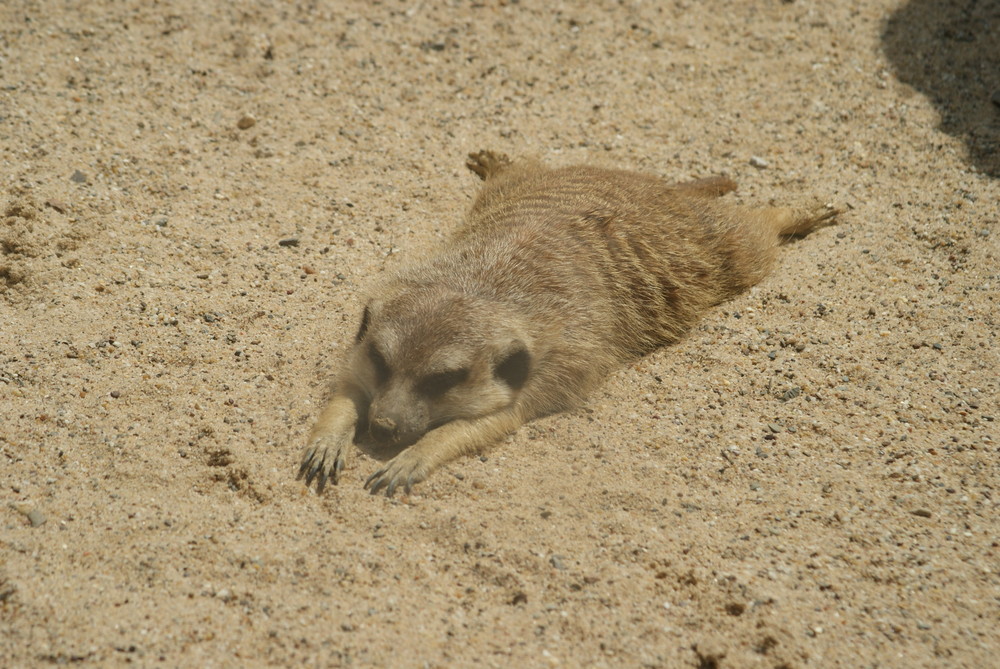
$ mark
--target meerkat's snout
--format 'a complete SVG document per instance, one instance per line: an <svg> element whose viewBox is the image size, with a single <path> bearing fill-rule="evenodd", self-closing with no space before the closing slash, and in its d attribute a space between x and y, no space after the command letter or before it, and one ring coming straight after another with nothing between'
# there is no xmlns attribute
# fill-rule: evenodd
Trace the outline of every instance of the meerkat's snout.
<svg viewBox="0 0 1000 669"><path fill-rule="evenodd" d="M400 378L391 380L387 387L375 388L371 403L368 408L367 435L362 435L361 441L365 451L377 459L383 460L393 457L425 434L430 429L426 398L419 396L410 386L409 379Z"/></svg>
<svg viewBox="0 0 1000 669"><path fill-rule="evenodd" d="M370 419L369 428L369 433L373 440L381 444L389 444L394 443L398 440L399 434L398 423L394 419L383 416L379 416L374 418Z"/></svg>

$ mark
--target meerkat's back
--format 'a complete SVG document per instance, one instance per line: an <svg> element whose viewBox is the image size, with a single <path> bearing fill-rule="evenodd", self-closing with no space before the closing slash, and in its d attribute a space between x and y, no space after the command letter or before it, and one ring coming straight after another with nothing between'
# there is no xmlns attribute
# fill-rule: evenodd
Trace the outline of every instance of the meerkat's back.
<svg viewBox="0 0 1000 669"><path fill-rule="evenodd" d="M635 172L587 167L548 169L536 163L511 163L488 152L470 155L469 167L486 181L470 211L464 235L519 235L525 243L525 253L539 253L547 262L571 266L591 280L576 286L579 291L605 291L617 312L618 340L625 356L637 356L679 339L706 309L749 289L770 272L782 239L805 234L830 222L836 211L827 206L810 209L744 207L718 199L737 185L721 176L678 184Z"/></svg>

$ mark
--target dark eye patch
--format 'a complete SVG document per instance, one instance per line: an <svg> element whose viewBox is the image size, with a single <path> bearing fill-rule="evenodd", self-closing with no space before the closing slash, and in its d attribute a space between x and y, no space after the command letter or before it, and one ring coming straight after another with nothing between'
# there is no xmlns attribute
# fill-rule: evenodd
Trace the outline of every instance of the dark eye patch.
<svg viewBox="0 0 1000 669"><path fill-rule="evenodd" d="M376 380L378 385L382 385L388 381L391 371L387 363L385 358L379 350L373 346L369 346L369 357L375 371Z"/></svg>
<svg viewBox="0 0 1000 669"><path fill-rule="evenodd" d="M431 374L423 378L418 382L417 387L418 392L429 397L438 397L467 379L469 375L469 369L457 369Z"/></svg>
<svg viewBox="0 0 1000 669"><path fill-rule="evenodd" d="M527 349L520 345L505 356L496 367L494 372L497 377L502 380L514 390L520 390L524 385L529 377L531 365L531 356Z"/></svg>

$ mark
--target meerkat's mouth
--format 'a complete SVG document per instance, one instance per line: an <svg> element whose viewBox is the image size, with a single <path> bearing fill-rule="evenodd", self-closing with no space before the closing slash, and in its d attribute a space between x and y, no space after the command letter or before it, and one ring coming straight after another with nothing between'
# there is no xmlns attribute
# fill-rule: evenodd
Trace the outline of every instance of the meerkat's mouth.
<svg viewBox="0 0 1000 669"><path fill-rule="evenodd" d="M386 444L377 442L369 438L356 440L355 445L365 454L377 460L382 461L390 460L417 441L418 439L410 440L406 442L395 442Z"/></svg>
<svg viewBox="0 0 1000 669"><path fill-rule="evenodd" d="M378 460L382 461L391 459L410 446L417 442L425 433L415 434L391 440L380 440L375 438L369 430L357 429L355 436L355 444L361 451Z"/></svg>

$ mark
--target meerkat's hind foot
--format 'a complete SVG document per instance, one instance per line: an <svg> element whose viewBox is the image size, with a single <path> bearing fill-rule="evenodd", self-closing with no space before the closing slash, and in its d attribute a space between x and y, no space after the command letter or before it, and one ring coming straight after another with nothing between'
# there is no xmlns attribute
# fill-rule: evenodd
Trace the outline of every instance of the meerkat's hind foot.
<svg viewBox="0 0 1000 669"><path fill-rule="evenodd" d="M504 154L486 150L481 150L474 153L470 153L466 162L467 167L484 181L494 177L506 168L510 166L511 160Z"/></svg>
<svg viewBox="0 0 1000 669"><path fill-rule="evenodd" d="M722 175L717 175L674 184L674 188L679 190L686 194L708 197L719 197L725 194L737 190L737 184L732 180Z"/></svg>
<svg viewBox="0 0 1000 669"><path fill-rule="evenodd" d="M798 208L780 208L773 210L776 214L772 220L780 236L785 240L804 237L815 230L837 223L836 217L841 211L830 204L817 204L810 207Z"/></svg>

